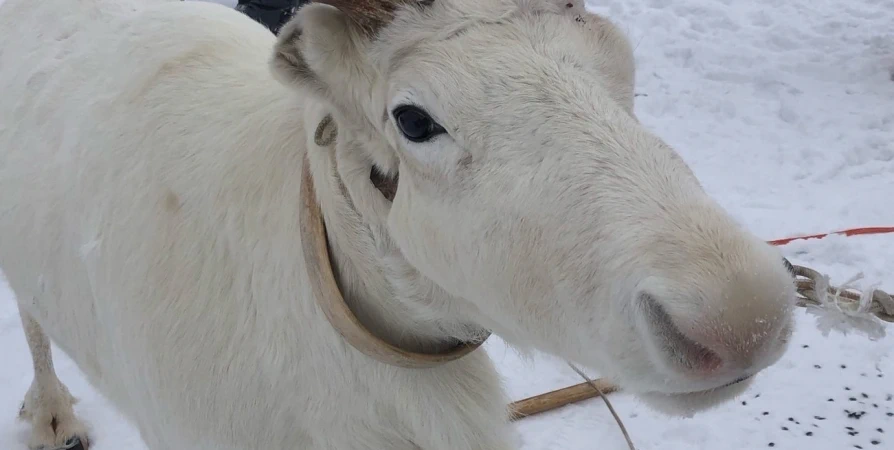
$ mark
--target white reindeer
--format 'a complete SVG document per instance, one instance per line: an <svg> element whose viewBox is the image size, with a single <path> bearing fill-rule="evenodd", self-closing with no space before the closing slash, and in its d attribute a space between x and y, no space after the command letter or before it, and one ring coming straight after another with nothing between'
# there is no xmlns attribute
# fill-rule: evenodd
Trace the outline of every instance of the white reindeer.
<svg viewBox="0 0 894 450"><path fill-rule="evenodd" d="M334 274L348 306L371 335L402 351L437 355L493 332L523 351L537 349L595 369L668 413L698 411L733 397L784 352L790 332L795 288L778 251L740 227L705 193L678 154L638 122L633 113L634 60L629 42L611 23L563 0L328 0L308 5L275 37L261 25L222 5L174 0L6 0L0 11L0 265L16 295L34 362L34 379L20 414L32 423L31 449L51 448L90 434L71 407L75 401L53 370L50 339L72 358L94 386L134 423L150 450L338 449L508 450L515 447L500 377L484 350L425 368L401 367L349 343L315 297L318 267L308 264L299 224L309 217L302 195L323 212ZM311 178L314 195L300 185Z"/></svg>

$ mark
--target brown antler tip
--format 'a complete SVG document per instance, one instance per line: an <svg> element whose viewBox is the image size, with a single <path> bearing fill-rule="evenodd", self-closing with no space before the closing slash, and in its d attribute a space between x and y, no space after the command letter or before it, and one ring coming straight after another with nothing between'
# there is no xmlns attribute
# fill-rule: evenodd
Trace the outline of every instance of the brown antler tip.
<svg viewBox="0 0 894 450"><path fill-rule="evenodd" d="M392 20L395 10L402 4L416 3L416 0L317 0L317 2L330 5L340 10L355 22L365 29L369 32L374 32Z"/></svg>

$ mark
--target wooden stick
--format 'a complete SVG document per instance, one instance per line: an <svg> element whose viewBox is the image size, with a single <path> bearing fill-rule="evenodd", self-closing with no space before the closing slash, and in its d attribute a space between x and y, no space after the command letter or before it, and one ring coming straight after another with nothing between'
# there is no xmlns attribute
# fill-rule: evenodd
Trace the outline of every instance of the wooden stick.
<svg viewBox="0 0 894 450"><path fill-rule="evenodd" d="M598 397L599 393L595 390L586 382L549 392L524 399L514 402L510 405L511 415L511 420L516 421L527 417L556 409L566 405L579 402L593 398ZM619 390L618 386L602 378L593 381L603 393L608 394Z"/></svg>

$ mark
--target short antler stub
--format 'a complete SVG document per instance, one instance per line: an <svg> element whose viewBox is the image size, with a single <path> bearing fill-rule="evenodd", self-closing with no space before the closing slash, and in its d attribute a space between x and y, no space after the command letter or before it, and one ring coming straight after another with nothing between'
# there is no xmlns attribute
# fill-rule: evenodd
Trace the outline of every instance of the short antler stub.
<svg viewBox="0 0 894 450"><path fill-rule="evenodd" d="M383 26L393 20L394 12L399 6L404 4L419 3L418 0L317 0L317 2L327 4L339 9L368 33L373 34Z"/></svg>

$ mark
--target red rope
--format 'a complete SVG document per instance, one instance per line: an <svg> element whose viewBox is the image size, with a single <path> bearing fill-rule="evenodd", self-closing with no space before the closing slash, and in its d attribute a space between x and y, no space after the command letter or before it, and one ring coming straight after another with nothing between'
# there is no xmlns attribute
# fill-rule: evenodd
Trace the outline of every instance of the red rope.
<svg viewBox="0 0 894 450"><path fill-rule="evenodd" d="M865 235L877 234L894 233L894 227L862 227L820 234L792 237L770 241L769 243L776 246L784 245L796 240L821 239L831 235L842 235L846 236Z"/></svg>

